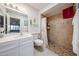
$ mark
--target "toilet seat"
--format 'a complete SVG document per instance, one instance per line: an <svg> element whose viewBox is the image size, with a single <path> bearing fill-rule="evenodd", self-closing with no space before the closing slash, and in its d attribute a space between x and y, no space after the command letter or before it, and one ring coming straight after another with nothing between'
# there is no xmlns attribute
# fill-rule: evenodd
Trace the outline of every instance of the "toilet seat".
<svg viewBox="0 0 79 59"><path fill-rule="evenodd" d="M42 46L43 45L43 41L39 39L35 39L37 40L34 40L35 46Z"/></svg>

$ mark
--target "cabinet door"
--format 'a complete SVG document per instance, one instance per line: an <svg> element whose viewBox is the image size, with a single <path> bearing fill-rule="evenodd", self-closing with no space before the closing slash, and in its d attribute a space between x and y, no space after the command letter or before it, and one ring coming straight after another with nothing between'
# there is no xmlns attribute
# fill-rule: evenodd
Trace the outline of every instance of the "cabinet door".
<svg viewBox="0 0 79 59"><path fill-rule="evenodd" d="M2 43L0 41L0 56L17 56L18 54L18 43L17 42L19 41L16 40L11 41Z"/></svg>
<svg viewBox="0 0 79 59"><path fill-rule="evenodd" d="M29 43L20 47L20 56L33 56L33 46Z"/></svg>
<svg viewBox="0 0 79 59"><path fill-rule="evenodd" d="M20 48L20 55L23 56L33 56L33 38L31 37L27 37L29 38L25 38L21 40L20 45L21 43Z"/></svg>

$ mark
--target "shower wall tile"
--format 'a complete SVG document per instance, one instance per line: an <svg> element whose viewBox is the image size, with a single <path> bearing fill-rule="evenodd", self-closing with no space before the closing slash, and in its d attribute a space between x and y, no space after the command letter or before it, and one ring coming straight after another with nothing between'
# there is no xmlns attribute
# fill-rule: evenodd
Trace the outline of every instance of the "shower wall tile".
<svg viewBox="0 0 79 59"><path fill-rule="evenodd" d="M52 16L48 17L48 23L50 26L50 30L48 30L48 38L49 42L54 43L61 46L66 48L70 48L72 45L71 46L72 42L72 18L69 18L65 20L63 18L62 13L59 13L59 14Z"/></svg>

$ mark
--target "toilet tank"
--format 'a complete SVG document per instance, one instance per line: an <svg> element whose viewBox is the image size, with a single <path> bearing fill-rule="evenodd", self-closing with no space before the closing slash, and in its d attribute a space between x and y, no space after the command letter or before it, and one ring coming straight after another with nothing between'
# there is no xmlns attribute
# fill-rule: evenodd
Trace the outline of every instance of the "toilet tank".
<svg viewBox="0 0 79 59"><path fill-rule="evenodd" d="M34 33L36 34L32 34L34 39L40 39L40 33Z"/></svg>

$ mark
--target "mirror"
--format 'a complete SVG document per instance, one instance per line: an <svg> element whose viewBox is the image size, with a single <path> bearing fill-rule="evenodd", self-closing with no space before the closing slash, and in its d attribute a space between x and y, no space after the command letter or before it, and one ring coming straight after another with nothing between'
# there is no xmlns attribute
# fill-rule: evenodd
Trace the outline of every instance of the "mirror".
<svg viewBox="0 0 79 59"><path fill-rule="evenodd" d="M27 14L26 14L21 11L16 10L4 7L3 9L1 6L2 12L0 10L0 26L1 30L0 28L1 31L3 27L4 31L4 33L7 34L13 32L11 33L16 32L25 32L23 33L28 32L28 18ZM5 16L2 16L3 15Z"/></svg>
<svg viewBox="0 0 79 59"><path fill-rule="evenodd" d="M0 27L1 29L4 25L4 20L3 16L0 15Z"/></svg>
<svg viewBox="0 0 79 59"><path fill-rule="evenodd" d="M10 17L10 32L20 32L20 19L16 18Z"/></svg>
<svg viewBox="0 0 79 59"><path fill-rule="evenodd" d="M4 16L0 15L0 38L3 37L4 29Z"/></svg>

